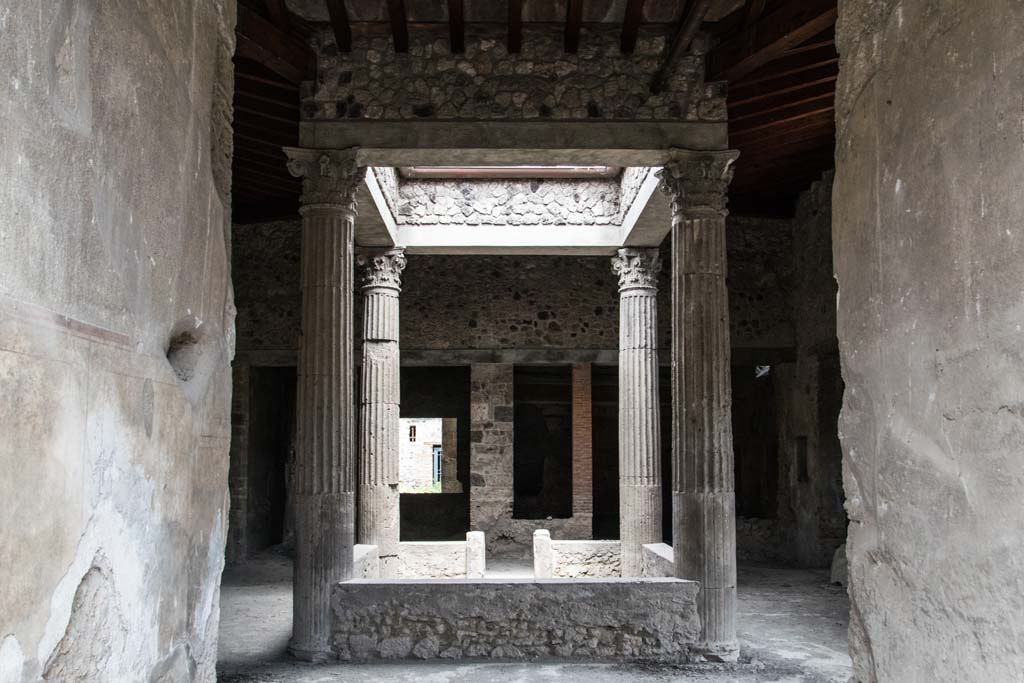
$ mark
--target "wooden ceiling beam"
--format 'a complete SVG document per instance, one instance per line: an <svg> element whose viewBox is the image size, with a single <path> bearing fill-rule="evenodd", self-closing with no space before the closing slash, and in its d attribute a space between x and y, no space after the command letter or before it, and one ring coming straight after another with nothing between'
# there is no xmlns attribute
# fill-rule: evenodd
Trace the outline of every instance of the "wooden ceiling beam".
<svg viewBox="0 0 1024 683"><path fill-rule="evenodd" d="M577 53L579 48L582 20L583 0L567 0L566 19L564 35L564 50L566 53L573 54Z"/></svg>
<svg viewBox="0 0 1024 683"><path fill-rule="evenodd" d="M274 25L286 32L290 26L290 13L286 5L285 0L264 0L264 5L269 16Z"/></svg>
<svg viewBox="0 0 1024 683"><path fill-rule="evenodd" d="M743 127L739 123L761 116L814 102L834 101L835 95L834 79L805 88L792 90L742 105L729 104L729 125L738 129Z"/></svg>
<svg viewBox="0 0 1024 683"><path fill-rule="evenodd" d="M522 45L522 18L523 0L508 0L508 43L507 50L509 54L520 53Z"/></svg>
<svg viewBox="0 0 1024 683"><path fill-rule="evenodd" d="M814 127L834 127L834 110L831 106L816 112L809 112L791 119L777 120L766 126L736 131L730 131L730 144L742 150L744 144L765 142L770 139L790 136L798 132Z"/></svg>
<svg viewBox="0 0 1024 683"><path fill-rule="evenodd" d="M802 72L781 77L752 83L743 82L730 87L728 99L729 106L738 106L784 93L797 91L823 83L837 81L838 67L837 63L831 63Z"/></svg>
<svg viewBox="0 0 1024 683"><path fill-rule="evenodd" d="M404 0L388 0L388 13L391 27L394 49L396 53L408 53L409 41L407 17Z"/></svg>
<svg viewBox="0 0 1024 683"><path fill-rule="evenodd" d="M645 0L628 0L625 11L621 36L620 41L620 48L622 53L627 54L631 54L635 49L640 26L642 22Z"/></svg>
<svg viewBox="0 0 1024 683"><path fill-rule="evenodd" d="M816 36L835 23L837 15L836 0L792 0L714 48L708 55L708 73L710 78L734 81L762 66L785 55L787 51Z"/></svg>
<svg viewBox="0 0 1024 683"><path fill-rule="evenodd" d="M450 37L450 51L454 54L465 52L465 35L464 4L464 0L448 0L449 33Z"/></svg>
<svg viewBox="0 0 1024 683"><path fill-rule="evenodd" d="M254 12L243 7L238 7L238 18L236 26L236 36L237 40L236 55L253 60L279 76L292 83L298 83L305 79L313 72L314 56L306 45L280 30L269 21Z"/></svg>
<svg viewBox="0 0 1024 683"><path fill-rule="evenodd" d="M750 26L757 22L761 17L764 11L767 0L749 0L745 17L745 25Z"/></svg>
<svg viewBox="0 0 1024 683"><path fill-rule="evenodd" d="M350 52L352 48L352 32L345 0L325 0L332 29L339 52Z"/></svg>
<svg viewBox="0 0 1024 683"><path fill-rule="evenodd" d="M838 65L838 56L833 46L806 53L784 57L750 73L740 80L729 84L730 93L734 90L739 90L754 84L802 73L814 69L830 65Z"/></svg>
<svg viewBox="0 0 1024 683"><path fill-rule="evenodd" d="M665 83L680 58L685 55L710 8L713 0L695 0L691 3L689 11L673 38L668 52L655 74L650 84L650 90L654 95L662 92Z"/></svg>

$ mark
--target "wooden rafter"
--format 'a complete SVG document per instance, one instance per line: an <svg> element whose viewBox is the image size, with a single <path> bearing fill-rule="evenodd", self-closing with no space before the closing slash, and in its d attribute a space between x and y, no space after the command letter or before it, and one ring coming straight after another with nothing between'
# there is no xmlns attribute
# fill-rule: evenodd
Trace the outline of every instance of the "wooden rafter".
<svg viewBox="0 0 1024 683"><path fill-rule="evenodd" d="M510 53L520 53L522 45L522 10L523 0L508 0L508 44L507 51Z"/></svg>
<svg viewBox="0 0 1024 683"><path fill-rule="evenodd" d="M748 27L760 19L764 11L767 0L749 0L745 17L745 23Z"/></svg>
<svg viewBox="0 0 1024 683"><path fill-rule="evenodd" d="M409 45L408 24L404 0L388 0L388 13L390 22L394 48L397 53L404 53L408 52Z"/></svg>
<svg viewBox="0 0 1024 683"><path fill-rule="evenodd" d="M645 0L628 0L625 11L620 44L621 50L624 54L630 54L634 51L636 44L640 26L642 22Z"/></svg>
<svg viewBox="0 0 1024 683"><path fill-rule="evenodd" d="M461 53L465 51L465 35L464 12L464 4L463 0L448 0L449 31L450 37L450 49L452 53Z"/></svg>
<svg viewBox="0 0 1024 683"><path fill-rule="evenodd" d="M346 5L344 0L325 0L335 41L340 52L350 52L352 48L352 33Z"/></svg>
<svg viewBox="0 0 1024 683"><path fill-rule="evenodd" d="M236 28L237 47L236 54L241 57L253 60L291 83L297 83L305 79L312 71L313 55L305 44L283 32L272 23L254 12L243 7L239 7Z"/></svg>
<svg viewBox="0 0 1024 683"><path fill-rule="evenodd" d="M282 30L287 31L290 24L290 15L285 0L264 0L265 7L270 18L273 23Z"/></svg>
<svg viewBox="0 0 1024 683"><path fill-rule="evenodd" d="M695 0L691 5L686 17L681 23L670 45L669 50L650 83L650 89L652 93L657 94L663 90L665 82L674 69L679 59L687 52L711 5L713 0Z"/></svg>
<svg viewBox="0 0 1024 683"><path fill-rule="evenodd" d="M787 51L814 37L835 23L837 15L836 0L793 0L765 16L714 48L708 55L708 73L710 78L734 81L762 66L785 55Z"/></svg>
<svg viewBox="0 0 1024 683"><path fill-rule="evenodd" d="M578 51L582 21L583 0L568 0L567 4L566 19L564 38L564 49L566 53L574 54Z"/></svg>

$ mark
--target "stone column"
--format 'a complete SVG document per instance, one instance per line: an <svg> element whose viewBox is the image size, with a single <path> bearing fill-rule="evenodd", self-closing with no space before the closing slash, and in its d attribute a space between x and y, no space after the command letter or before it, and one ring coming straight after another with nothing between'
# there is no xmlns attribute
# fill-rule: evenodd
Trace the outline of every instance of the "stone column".
<svg viewBox="0 0 1024 683"><path fill-rule="evenodd" d="M352 334L353 312L353 236L356 207L353 195L365 172L357 166L354 150L316 150L285 148L290 173L304 180L300 212L303 218L301 264L302 303L297 396L297 447L295 471L295 515L296 555L294 577L293 632L289 650L300 659L318 661L330 658L330 601L332 586L353 576L355 446L353 416L353 365Z"/></svg>
<svg viewBox="0 0 1024 683"><path fill-rule="evenodd" d="M620 249L617 256L612 259L613 269L619 276L620 298L619 385L619 451L620 531L623 577L640 576L642 569L642 545L662 542L661 449L658 381L657 322L657 279L661 266L658 249Z"/></svg>
<svg viewBox="0 0 1024 683"><path fill-rule="evenodd" d="M362 289L364 301L362 361L360 402L360 459L358 533L359 544L377 545L380 562L380 577L386 579L399 577L399 443L400 369L399 346L399 300L401 275L406 263L403 249L397 248L360 255L359 262L363 269Z"/></svg>
<svg viewBox="0 0 1024 683"><path fill-rule="evenodd" d="M731 418L730 336L726 279L726 193L737 151L695 152L676 149L662 173L663 186L672 199L672 250L673 518L673 536L676 577L701 582L698 609L703 625L699 650L708 660L735 661L739 653L735 622L736 604L735 497Z"/></svg>

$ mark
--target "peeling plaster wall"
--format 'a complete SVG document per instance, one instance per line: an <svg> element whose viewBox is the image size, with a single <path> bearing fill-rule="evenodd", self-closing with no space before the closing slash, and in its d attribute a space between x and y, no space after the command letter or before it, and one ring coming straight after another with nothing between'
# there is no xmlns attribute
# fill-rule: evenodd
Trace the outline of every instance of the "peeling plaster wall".
<svg viewBox="0 0 1024 683"><path fill-rule="evenodd" d="M234 313L229 277L231 111L234 4L233 0L175 1L56 0L52 2L7 2L0 9L0 200L0 382L6 399L0 403L0 498L6 505L0 532L0 678L4 681L214 681L219 583L227 525L227 478Z"/></svg>
<svg viewBox="0 0 1024 683"><path fill-rule="evenodd" d="M1020 504L1024 481L1024 360L1021 355L1024 318L1024 205L1020 92L1024 91L1024 4L1005 0L840 1L837 166L834 200L833 252L839 289L838 334L846 393L840 421L844 484L851 523L848 543L851 607L850 643L857 681L1018 681L1024 668L1024 505Z"/></svg>

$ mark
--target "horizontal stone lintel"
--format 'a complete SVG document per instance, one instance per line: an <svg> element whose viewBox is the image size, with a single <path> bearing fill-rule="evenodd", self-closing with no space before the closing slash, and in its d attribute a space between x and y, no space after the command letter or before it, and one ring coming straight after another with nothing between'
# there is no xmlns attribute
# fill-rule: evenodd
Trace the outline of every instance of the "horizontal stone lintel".
<svg viewBox="0 0 1024 683"><path fill-rule="evenodd" d="M359 147L359 164L369 166L390 166L561 165L661 166L668 160L671 147L701 151L723 150L728 147L727 124L667 121L639 122L611 121L401 121L348 120L304 122L299 126L301 147L320 149Z"/></svg>

